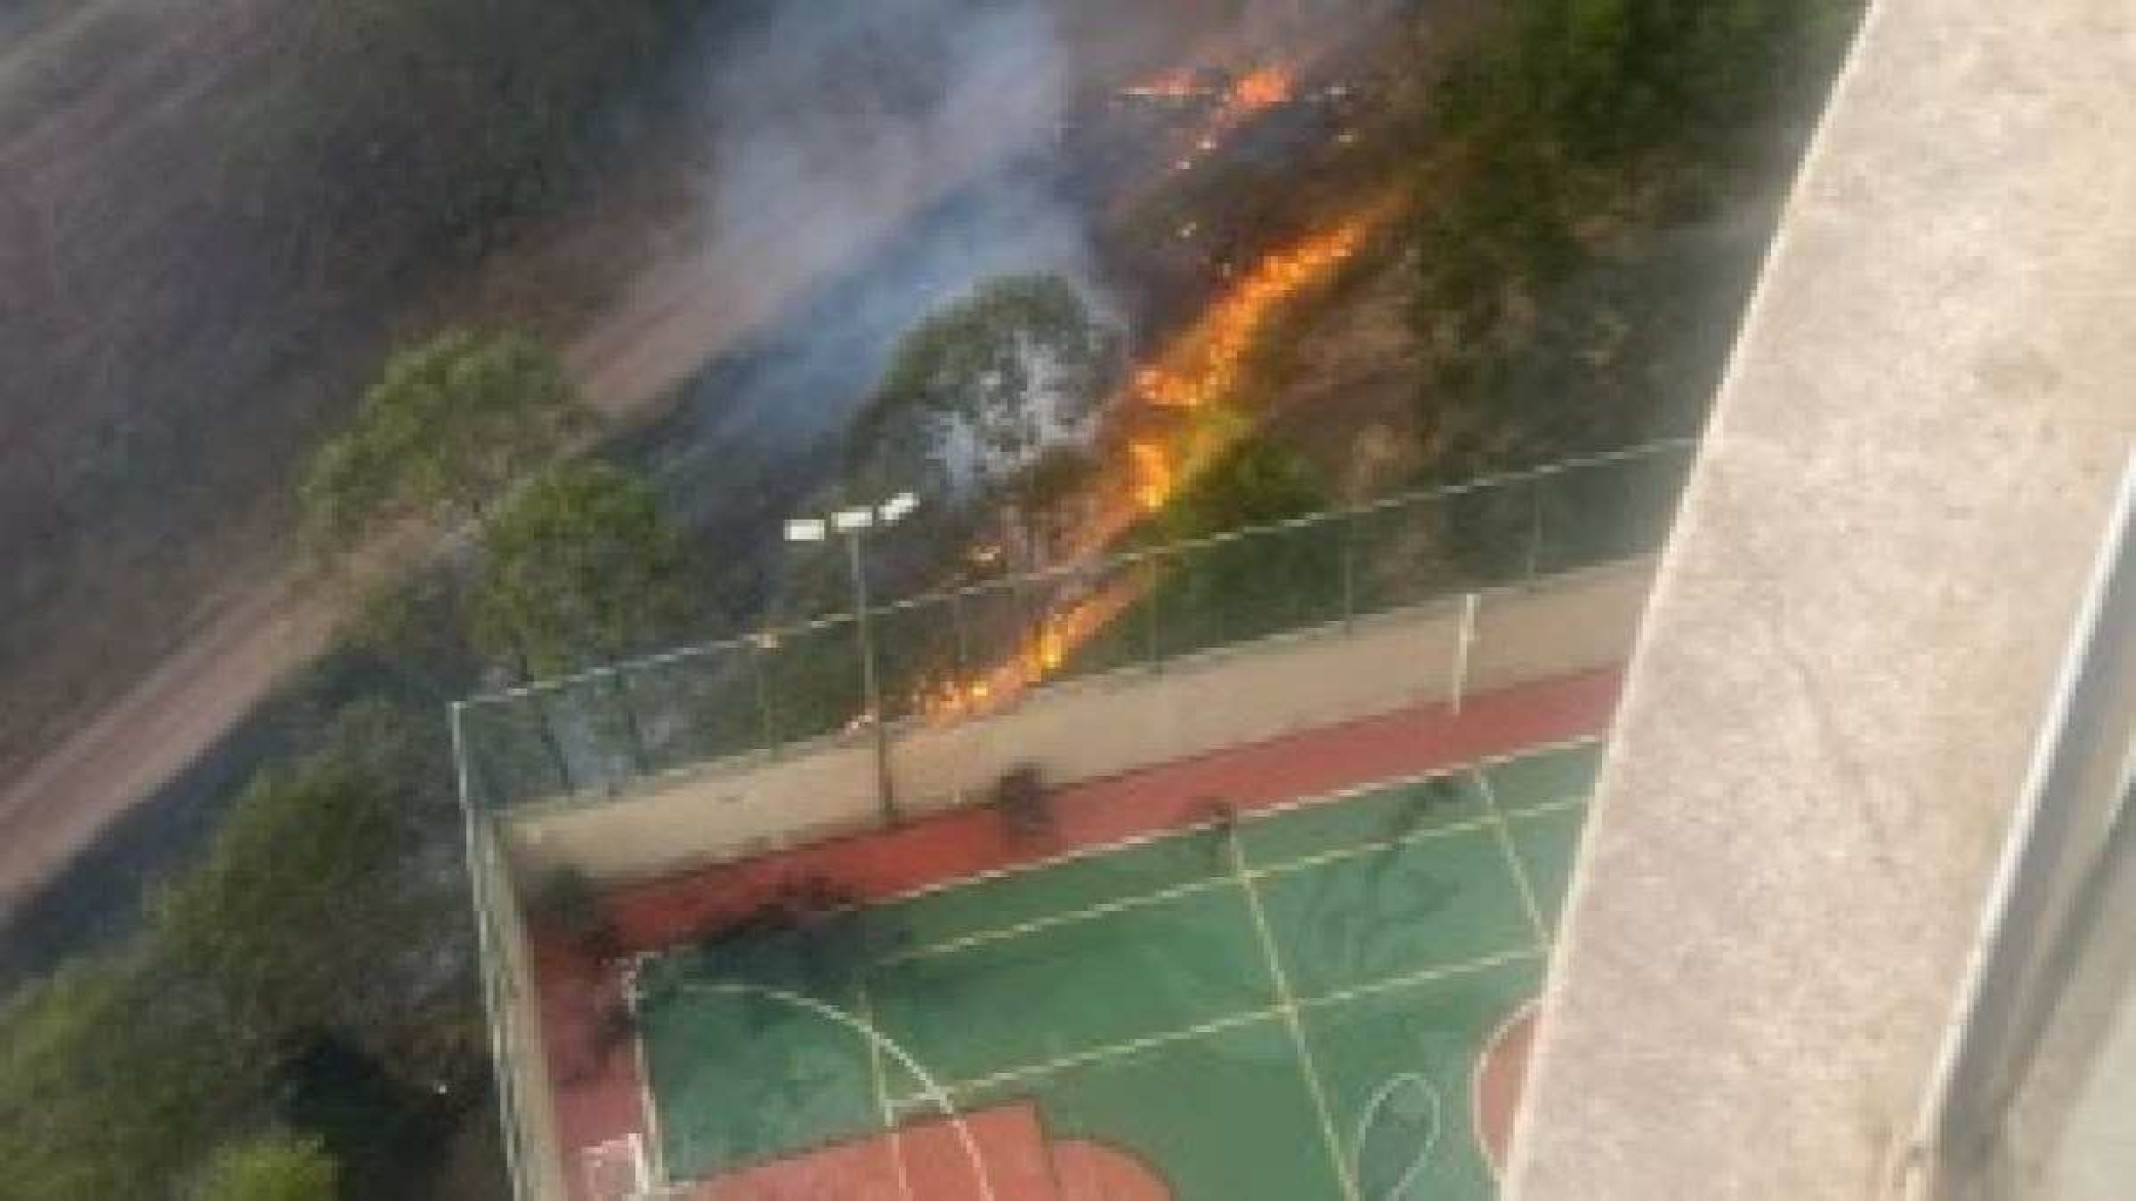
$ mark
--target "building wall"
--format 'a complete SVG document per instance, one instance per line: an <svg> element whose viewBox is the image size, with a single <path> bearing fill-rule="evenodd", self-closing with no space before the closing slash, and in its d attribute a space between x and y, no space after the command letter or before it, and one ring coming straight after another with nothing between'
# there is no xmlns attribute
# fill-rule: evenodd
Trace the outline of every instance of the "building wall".
<svg viewBox="0 0 2136 1201"><path fill-rule="evenodd" d="M1579 858L1506 1189L1512 1201L1873 1198L1905 1189L1931 1067L1977 933L1985 898L2136 420L2136 12L2126 0L2036 0L2022 4L1877 0L1799 180L1726 378L1658 583Z"/></svg>

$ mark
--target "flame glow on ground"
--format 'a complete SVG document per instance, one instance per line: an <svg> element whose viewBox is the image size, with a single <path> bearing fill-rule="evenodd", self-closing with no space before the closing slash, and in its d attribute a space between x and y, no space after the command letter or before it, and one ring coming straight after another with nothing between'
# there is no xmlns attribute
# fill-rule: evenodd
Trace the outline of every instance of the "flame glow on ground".
<svg viewBox="0 0 2136 1201"><path fill-rule="evenodd" d="M1280 306L1304 290L1319 283L1350 258L1380 221L1373 211L1357 215L1260 260L1241 276L1184 335L1174 341L1154 362L1135 373L1132 386L1137 398L1157 406L1195 409L1228 397L1237 388L1247 356Z"/></svg>
<svg viewBox="0 0 2136 1201"><path fill-rule="evenodd" d="M1137 410L1168 410L1188 417L1177 436L1136 438L1127 444L1126 487L1100 497L1091 519L1069 539L1069 562L1087 562L1102 554L1139 520L1164 508L1184 484L1224 453L1252 423L1224 411L1235 398L1252 353L1293 300L1330 280L1398 210L1385 199L1362 208L1335 224L1263 257L1235 281L1149 364L1136 372L1126 393L1114 405L1129 420ZM1071 654L1140 599L1151 577L1138 573L1121 577L1058 606L1016 655L965 680L947 680L921 690L916 699L919 710L932 718L952 718L992 709L1061 670Z"/></svg>
<svg viewBox="0 0 2136 1201"><path fill-rule="evenodd" d="M1279 66L1266 66L1247 73L1235 82L1227 99L1226 108L1240 115L1246 115L1289 101L1295 93L1295 83L1292 73L1286 68Z"/></svg>
<svg viewBox="0 0 2136 1201"><path fill-rule="evenodd" d="M1268 65L1251 70L1235 79L1227 89L1191 91L1191 79L1169 81L1175 86L1188 86L1188 92L1158 91L1158 95L1177 96L1209 95L1216 100L1215 107L1192 142L1192 149L1175 163L1175 169L1190 170L1201 158L1217 151L1227 137L1263 112L1291 101L1296 95L1296 78L1290 68L1280 65Z"/></svg>
<svg viewBox="0 0 2136 1201"><path fill-rule="evenodd" d="M1120 577L1053 611L1016 654L968 679L944 681L915 695L916 708L930 719L945 720L988 711L1057 673L1066 663L1070 654L1126 611L1144 592L1140 581Z"/></svg>
<svg viewBox="0 0 2136 1201"><path fill-rule="evenodd" d="M1132 99L1178 102L1195 100L1216 102L1220 114L1234 120L1290 100L1295 94L1295 77L1290 68L1275 63L1254 68L1236 77L1226 86L1218 86L1192 67L1174 68L1148 81L1121 89L1119 95Z"/></svg>

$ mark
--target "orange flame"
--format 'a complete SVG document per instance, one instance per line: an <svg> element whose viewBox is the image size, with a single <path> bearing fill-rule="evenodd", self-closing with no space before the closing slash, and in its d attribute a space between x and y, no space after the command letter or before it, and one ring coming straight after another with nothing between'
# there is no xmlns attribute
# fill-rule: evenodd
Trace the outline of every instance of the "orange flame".
<svg viewBox="0 0 2136 1201"><path fill-rule="evenodd" d="M1289 101L1294 95L1295 81L1291 72L1279 64L1254 69L1236 80L1229 95L1227 108L1240 115L1251 114Z"/></svg>
<svg viewBox="0 0 2136 1201"><path fill-rule="evenodd" d="M1142 439L1131 442L1128 447L1133 477L1133 489L1136 502L1143 511L1153 513L1161 510L1173 493L1175 482L1174 468L1164 446L1153 440Z"/></svg>
<svg viewBox="0 0 2136 1201"><path fill-rule="evenodd" d="M1133 374L1126 399L1128 407L1192 417L1224 412L1243 383L1251 355L1289 303L1308 290L1325 283L1394 212L1392 202L1380 201L1362 208L1336 224L1260 259L1149 364ZM1078 554L1098 554L1139 518L1162 508L1184 483L1226 450L1240 430L1219 421L1195 421L1169 438L1140 437L1127 444L1131 504L1101 505L1093 521L1072 542Z"/></svg>
<svg viewBox="0 0 2136 1201"><path fill-rule="evenodd" d="M1333 226L1263 258L1241 277L1147 366L1135 373L1120 405L1186 414L1222 412L1235 399L1250 355L1289 302L1331 278L1396 211L1394 203L1382 200L1357 211ZM1059 672L1073 652L1140 598L1147 579L1121 577L1065 606L1046 621L1023 652L967 680L940 683L918 699L923 711L939 719L984 711ZM1216 459L1249 423L1197 422L1170 437L1139 437L1127 442L1127 487L1123 498L1096 507L1090 521L1070 541L1070 558L1095 558L1142 517L1161 510L1193 475Z"/></svg>
<svg viewBox="0 0 2136 1201"><path fill-rule="evenodd" d="M1161 407L1195 409L1228 398L1238 387L1248 356L1281 306L1309 287L1319 284L1354 254L1380 222L1380 205L1262 259L1234 284L1188 331L1176 339L1153 364L1135 373L1132 389L1139 399Z"/></svg>
<svg viewBox="0 0 2136 1201"><path fill-rule="evenodd" d="M1176 68L1142 83L1123 88L1116 94L1122 97L1176 103L1191 101L1203 102L1195 107L1207 114L1189 143L1190 148L1174 162L1174 170L1190 170L1204 157L1217 151L1225 137L1265 110L1290 102L1296 95L1297 85L1294 70L1279 63L1251 69L1226 84L1208 82L1206 77L1191 68Z"/></svg>
<svg viewBox="0 0 2136 1201"><path fill-rule="evenodd" d="M1121 578L1071 602L1047 618L1022 652L966 681L945 681L915 697L920 710L931 718L946 719L988 710L995 701L1006 701L1062 670L1072 653L1109 624L1138 599L1142 591L1137 581Z"/></svg>

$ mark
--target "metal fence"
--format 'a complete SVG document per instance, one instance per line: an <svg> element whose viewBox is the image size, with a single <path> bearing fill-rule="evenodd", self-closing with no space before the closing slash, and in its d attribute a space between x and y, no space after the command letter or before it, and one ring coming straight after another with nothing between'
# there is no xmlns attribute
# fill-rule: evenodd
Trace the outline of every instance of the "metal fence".
<svg viewBox="0 0 2136 1201"><path fill-rule="evenodd" d="M1288 631L1340 623L1474 589L1507 585L1651 551L1664 537L1691 458L1692 442L1674 439L1218 535L876 605L735 639L679 649L468 700L455 707L461 773L471 801L491 810L538 799L605 794L645 776L732 756L777 754L802 744L867 736L874 722L956 721L962 714L997 710L1027 690L1110 670L1153 670L1180 657ZM867 696L863 646L874 654L879 697Z"/></svg>

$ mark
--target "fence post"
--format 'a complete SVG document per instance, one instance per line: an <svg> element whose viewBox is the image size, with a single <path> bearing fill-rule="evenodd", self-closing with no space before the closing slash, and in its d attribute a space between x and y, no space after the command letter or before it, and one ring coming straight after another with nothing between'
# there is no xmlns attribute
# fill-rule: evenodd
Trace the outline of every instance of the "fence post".
<svg viewBox="0 0 2136 1201"><path fill-rule="evenodd" d="M1346 633L1353 630L1356 610L1355 581L1355 525L1361 516L1355 509L1343 514L1342 525L1341 554L1342 619Z"/></svg>
<svg viewBox="0 0 2136 1201"><path fill-rule="evenodd" d="M1450 710L1456 717L1461 713L1466 686L1470 657L1475 631L1479 593L1472 590L1464 594L1460 621L1458 629L1451 683Z"/></svg>
<svg viewBox="0 0 2136 1201"><path fill-rule="evenodd" d="M1531 518L1524 576L1525 581L1532 584L1538 573L1544 525L1543 487L1550 475L1539 473L1530 478Z"/></svg>
<svg viewBox="0 0 2136 1201"><path fill-rule="evenodd" d="M968 639L963 611L964 588L959 587L950 593L953 633L953 679L960 688L969 682L968 651Z"/></svg>
<svg viewBox="0 0 2136 1201"><path fill-rule="evenodd" d="M568 751L555 727L546 699L547 692L538 686L528 688L523 696L533 710L539 738L549 753L561 790L567 794L577 790L577 781L571 767Z"/></svg>
<svg viewBox="0 0 2136 1201"><path fill-rule="evenodd" d="M771 634L767 631L761 631L746 640L749 647L749 657L760 728L760 749L769 752L774 751L778 745L773 710L771 705L763 658L768 653Z"/></svg>
<svg viewBox="0 0 2136 1201"><path fill-rule="evenodd" d="M464 712L470 701L454 700L448 704L448 733L454 760L454 771L456 788L462 804L472 814L475 803L473 792L473 772L464 724Z"/></svg>
<svg viewBox="0 0 2136 1201"><path fill-rule="evenodd" d="M611 696L622 718L630 748L632 765L636 775L643 776L651 773L649 748L632 699L629 685L623 668L618 667L609 672Z"/></svg>
<svg viewBox="0 0 2136 1201"><path fill-rule="evenodd" d="M1163 581L1163 574L1158 565L1163 551L1152 551L1146 561L1149 577L1146 608L1147 666L1149 670L1156 671L1162 662L1161 620L1160 612Z"/></svg>
<svg viewBox="0 0 2136 1201"><path fill-rule="evenodd" d="M1200 649L1211 649L1225 647L1228 643L1229 618L1228 601L1220 589L1211 589L1206 599L1207 605L1214 613L1214 635ZM1190 560L1189 573L1192 569L1191 560L1197 550L1204 552L1204 557L1217 547L1228 544L1205 542L1199 546L1190 546L1183 555Z"/></svg>

